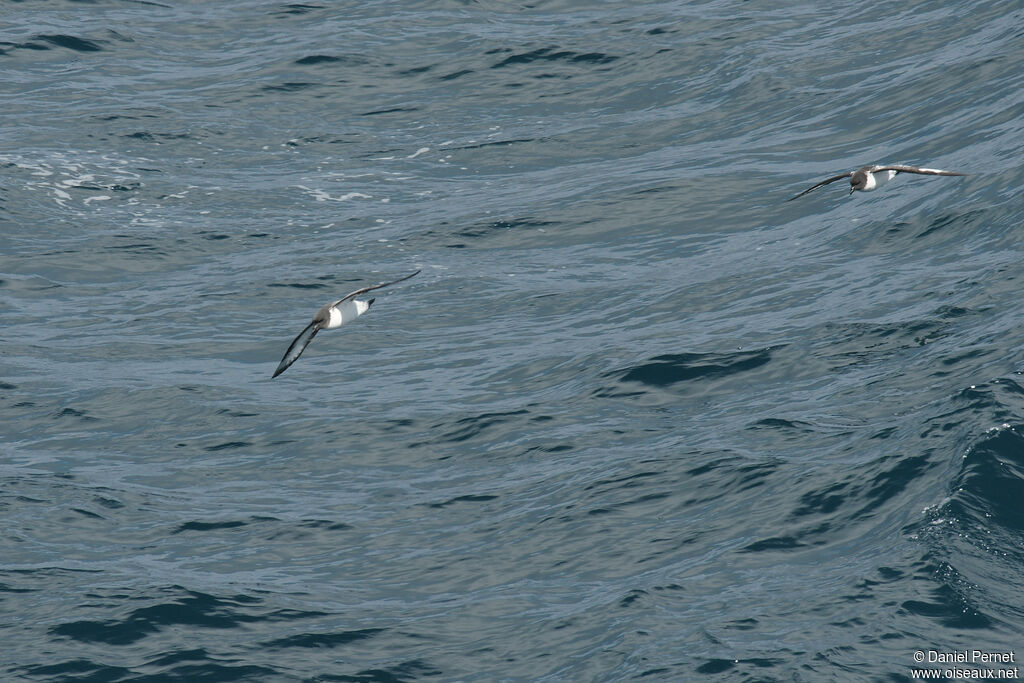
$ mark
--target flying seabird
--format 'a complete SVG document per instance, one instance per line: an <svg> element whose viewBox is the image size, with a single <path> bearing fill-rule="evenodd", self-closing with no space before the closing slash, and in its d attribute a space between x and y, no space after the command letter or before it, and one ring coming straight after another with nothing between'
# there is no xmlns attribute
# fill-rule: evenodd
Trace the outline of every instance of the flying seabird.
<svg viewBox="0 0 1024 683"><path fill-rule="evenodd" d="M294 339L271 378L275 378L296 361L320 329L335 329L365 313L374 302L374 298L367 300L356 300L355 297L370 291L396 284L409 279L422 271L418 271L396 280L362 288L355 291L319 309L311 323Z"/></svg>
<svg viewBox="0 0 1024 683"><path fill-rule="evenodd" d="M906 165L868 165L853 171L831 177L818 183L788 200L790 201L806 194L817 188L844 178L850 177L851 188L850 195L855 191L871 191L887 182L901 172L928 175L955 176L963 176L967 174L936 169L925 168Z"/></svg>

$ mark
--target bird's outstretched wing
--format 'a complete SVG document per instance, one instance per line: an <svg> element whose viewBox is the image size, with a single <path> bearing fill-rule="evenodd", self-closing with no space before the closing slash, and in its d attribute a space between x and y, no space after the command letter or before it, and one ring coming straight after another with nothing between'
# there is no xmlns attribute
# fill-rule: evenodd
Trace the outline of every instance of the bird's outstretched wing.
<svg viewBox="0 0 1024 683"><path fill-rule="evenodd" d="M353 292L338 300L333 302L331 306L336 306L343 302L370 291L396 284L409 279L421 272L421 270L418 270L413 273L393 281L383 283L362 288Z"/></svg>
<svg viewBox="0 0 1024 683"><path fill-rule="evenodd" d="M849 172L831 177L818 183L789 199L786 201L790 201L806 194L820 187L839 180L851 177L854 172Z"/></svg>
<svg viewBox="0 0 1024 683"><path fill-rule="evenodd" d="M963 173L934 169L902 165L885 165L881 166L872 167L872 172L879 171L884 171L891 170L899 172L912 173L928 175L955 176L963 176L968 175Z"/></svg>
<svg viewBox="0 0 1024 683"><path fill-rule="evenodd" d="M278 367L273 374L271 378L275 378L282 373L292 364L296 361L320 329L320 323L314 320L297 336L288 348Z"/></svg>

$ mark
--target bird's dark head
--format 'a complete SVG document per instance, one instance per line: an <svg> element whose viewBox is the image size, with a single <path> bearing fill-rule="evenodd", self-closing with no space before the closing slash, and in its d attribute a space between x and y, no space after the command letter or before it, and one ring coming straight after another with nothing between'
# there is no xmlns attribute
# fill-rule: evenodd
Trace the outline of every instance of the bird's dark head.
<svg viewBox="0 0 1024 683"><path fill-rule="evenodd" d="M868 175L864 170L859 170L854 172L850 179L851 187L851 194L855 191L864 189L867 184Z"/></svg>

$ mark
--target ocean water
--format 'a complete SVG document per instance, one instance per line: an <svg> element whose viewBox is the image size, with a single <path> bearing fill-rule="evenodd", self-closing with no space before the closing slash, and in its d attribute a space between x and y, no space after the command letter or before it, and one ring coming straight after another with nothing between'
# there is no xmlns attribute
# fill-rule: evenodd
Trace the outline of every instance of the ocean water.
<svg viewBox="0 0 1024 683"><path fill-rule="evenodd" d="M26 1L0 5L0 505L0 679L35 681L415 681L562 680L907 681L920 666L950 677L969 671L1012 671L1024 653L1024 301L1023 297L1024 10L1018 2L776 3L651 1L198 3ZM324 302L419 269L420 276L377 292L373 310L342 330L323 331L285 375L270 378L286 347ZM877 192L850 195L843 181L785 201L822 178L875 162L910 163L971 173L962 179L901 175ZM1015 657L1012 663L927 662L974 650Z"/></svg>

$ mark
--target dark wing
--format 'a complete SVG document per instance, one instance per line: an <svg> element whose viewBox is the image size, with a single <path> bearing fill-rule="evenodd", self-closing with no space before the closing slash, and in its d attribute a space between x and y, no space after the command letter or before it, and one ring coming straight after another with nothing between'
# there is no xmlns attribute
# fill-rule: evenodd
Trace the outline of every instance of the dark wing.
<svg viewBox="0 0 1024 683"><path fill-rule="evenodd" d="M886 165L882 166L872 167L872 170L882 171L891 170L899 172L912 173L928 175L955 176L964 176L968 174L942 170L902 165Z"/></svg>
<svg viewBox="0 0 1024 683"><path fill-rule="evenodd" d="M282 373L296 361L320 329L318 321L314 320L298 335L288 348L278 367L273 374L271 378L275 378Z"/></svg>
<svg viewBox="0 0 1024 683"><path fill-rule="evenodd" d="M848 172L843 174L837 175L820 182L789 199L786 201L790 201L806 194L817 188L842 179L851 177L854 172Z"/></svg>
<svg viewBox="0 0 1024 683"><path fill-rule="evenodd" d="M366 287L359 289L332 303L331 306L336 306L343 302L370 291L396 284L409 279L421 272L421 270L418 270L409 275L396 280L375 285Z"/></svg>

